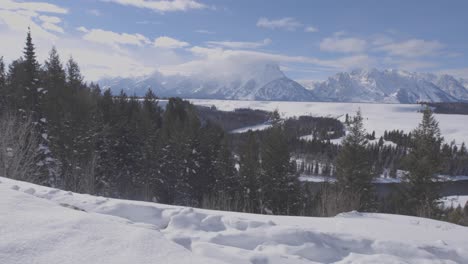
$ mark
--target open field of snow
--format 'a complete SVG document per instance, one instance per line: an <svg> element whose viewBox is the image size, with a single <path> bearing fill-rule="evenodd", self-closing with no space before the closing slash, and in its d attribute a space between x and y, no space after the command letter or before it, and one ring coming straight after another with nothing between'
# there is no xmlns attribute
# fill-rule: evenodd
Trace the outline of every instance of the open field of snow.
<svg viewBox="0 0 468 264"><path fill-rule="evenodd" d="M252 126L244 127L237 129L234 130L229 133L244 133L249 131L253 131L264 130L269 128L273 126L272 125L271 123L262 123L264 124L260 124Z"/></svg>
<svg viewBox="0 0 468 264"><path fill-rule="evenodd" d="M249 108L270 111L277 109L283 117L288 117L306 115L329 117L338 118L344 122L345 114L354 115L359 108L362 112L366 129L370 132L375 131L377 137L382 136L385 130L390 130L399 129L408 132L414 129L421 120L422 114L417 112L422 106L414 104L382 104L360 103L336 103L314 102L288 102L266 101L245 101L223 100L210 100L192 99L191 102L197 105L210 106L214 105L221 110L230 111L239 108ZM454 139L459 145L462 142L468 143L468 115L452 115L436 114L436 117L439 122L442 133L448 143Z"/></svg>
<svg viewBox="0 0 468 264"><path fill-rule="evenodd" d="M440 200L443 204L443 206L447 208L451 207L455 208L459 206L464 207L467 202L468 204L468 195L459 195L461 196L455 195L457 196L447 196L440 199Z"/></svg>
<svg viewBox="0 0 468 264"><path fill-rule="evenodd" d="M0 178L0 259L2 264L14 264L35 263L40 264L97 263L190 263L194 264L227 263L273 264L304 263L468 263L468 228L448 223L427 219L394 215L376 214L346 213L330 218L285 217L204 210L150 203L105 198L68 192L4 178Z"/></svg>
<svg viewBox="0 0 468 264"><path fill-rule="evenodd" d="M299 181L310 182L337 182L336 178L331 176L311 175L304 175L299 176ZM382 175L373 179L373 182L382 184L387 183L400 183L404 181L402 171L398 171L400 175L395 178L389 177ZM461 175L457 176L445 175L437 175L437 179L433 179L434 182L451 182L464 181L468 181L468 176Z"/></svg>

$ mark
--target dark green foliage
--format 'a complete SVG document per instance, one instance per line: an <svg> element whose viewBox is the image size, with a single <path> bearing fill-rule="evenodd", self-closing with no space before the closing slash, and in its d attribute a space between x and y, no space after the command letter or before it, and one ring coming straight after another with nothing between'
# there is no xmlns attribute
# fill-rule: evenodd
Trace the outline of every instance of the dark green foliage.
<svg viewBox="0 0 468 264"><path fill-rule="evenodd" d="M6 91L7 85L6 87L7 76L5 70L5 65L3 60L3 56L1 57L0 58L0 111L5 109L6 107L6 99L7 89Z"/></svg>
<svg viewBox="0 0 468 264"><path fill-rule="evenodd" d="M432 205L436 195L428 192L428 176L440 171L449 174L464 174L468 172L468 155L465 145L458 146L454 143L441 145L440 135L432 118L425 117L421 126L411 134L395 131L386 132L377 144L367 144L367 139L375 139L375 133L368 135L363 128L360 113L355 117L345 116L350 133L340 146L330 141L344 136L344 125L335 118L301 117L283 120L277 111L272 113L242 109L229 113L210 108L201 108L179 98L170 98L164 108L160 108L160 100L149 90L143 99L122 92L117 96L93 83L85 83L78 64L71 58L63 65L54 47L42 67L37 61L31 35L28 31L23 57L11 63L5 74L5 66L0 58L0 109L15 116L14 127L26 127L27 137L39 141L28 148L29 166L21 177L33 182L74 191L114 197L255 213L263 213L331 216L346 210L374 210L374 202L371 182L373 176L381 173L394 177L397 169L405 169L401 160L408 160L407 168L410 172L410 190L416 194L408 199L401 195L380 202L381 211L413 214L429 201ZM338 184L325 183L318 190L307 184L298 184L299 173L338 177ZM240 134L229 134L233 128L267 122L273 125L270 129ZM451 218L455 222L461 216L458 208ZM388 146L383 140L395 142L397 146ZM409 210L400 206L410 200ZM311 136L307 142L300 138L307 135Z"/></svg>
<svg viewBox="0 0 468 264"><path fill-rule="evenodd" d="M441 145L443 141L438 124L433 115L432 111L427 107L423 113L422 121L412 134L412 146L409 155L405 158L405 162L408 173L407 177L408 183L408 188L407 192L408 200L408 205L413 212L417 212L417 215L424 216L432 216L436 207L435 203L439 193L434 188L433 180L436 175L441 170Z"/></svg>
<svg viewBox="0 0 468 264"><path fill-rule="evenodd" d="M243 212L257 212L259 207L258 201L259 199L259 190L260 186L259 177L261 172L260 161L260 147L257 139L255 133L251 132L247 132L247 139L240 149L239 156L240 169L239 172L240 179L241 193L243 208Z"/></svg>
<svg viewBox="0 0 468 264"><path fill-rule="evenodd" d="M373 172L369 160L369 154L366 148L367 142L367 134L363 126L363 119L359 110L356 116L350 123L349 132L342 142L342 146L336 160L336 172L338 183L338 185L343 197L348 197L342 202L349 202L349 206L344 206L344 210L368 210L372 209L373 192L372 187ZM357 201L353 201L351 199L358 199Z"/></svg>
<svg viewBox="0 0 468 264"><path fill-rule="evenodd" d="M261 211L270 211L276 214L290 214L297 211L299 196L299 188L297 176L295 174L295 166L291 163L288 148L288 142L283 130L282 126L278 125L271 128L262 143L261 153L261 166L262 170L259 179L259 188L258 192Z"/></svg>

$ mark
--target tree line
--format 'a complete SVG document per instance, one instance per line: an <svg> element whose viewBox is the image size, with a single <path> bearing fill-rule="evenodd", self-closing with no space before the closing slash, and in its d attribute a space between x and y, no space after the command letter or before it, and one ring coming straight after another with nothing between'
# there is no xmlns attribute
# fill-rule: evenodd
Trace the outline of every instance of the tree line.
<svg viewBox="0 0 468 264"><path fill-rule="evenodd" d="M377 166L375 160L393 152L381 146L369 148L369 134L364 130L361 113L347 120L348 132L340 147L330 143L330 139L344 135L343 125L335 119L302 117L296 120L281 121L277 113L272 115L272 127L266 130L235 135L227 133L223 127L208 118L200 118L199 110L192 104L179 98L170 98L164 105L150 89L142 99L122 92L117 96L93 83L86 83L77 63L70 57L64 66L56 50L52 48L46 61L42 65L38 62L30 32L28 32L23 56L6 66L0 58L0 107L2 112L0 120L0 172L3 176L68 190L105 196L225 210L270 214L307 215L327 216L348 210L379 211L371 180L385 164ZM407 167L407 183L401 213L432 217L436 216L437 191L433 191L432 178L440 171L443 158L442 152L458 153L463 150L444 150L439 128L429 108L425 110L422 122L411 134L406 153L400 162ZM329 184L317 191L306 184L301 184L298 178L300 170L292 157L298 153L315 153L325 160L330 174L336 175L337 184ZM314 139L308 143L299 140L298 135L311 130Z"/></svg>

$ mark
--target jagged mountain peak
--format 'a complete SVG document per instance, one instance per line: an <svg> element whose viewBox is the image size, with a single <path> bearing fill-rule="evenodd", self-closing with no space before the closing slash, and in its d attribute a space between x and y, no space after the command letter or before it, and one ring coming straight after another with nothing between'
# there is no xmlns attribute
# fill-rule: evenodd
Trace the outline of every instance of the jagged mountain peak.
<svg viewBox="0 0 468 264"><path fill-rule="evenodd" d="M384 69L370 68L356 69L349 72L339 72L324 81L300 81L301 84L290 79L283 73L277 64L263 64L259 65L247 65L228 75L217 76L213 73L205 75L199 74L191 76L175 75L165 75L158 72L145 76L136 78L118 78L102 80L100 84L111 89L116 94L122 89L130 94L143 95L148 89L152 89L158 96L177 96L191 98L254 100L316 101L357 102L398 103L415 103L419 101L447 102L468 101L468 81L456 78L448 74L439 75L428 73L411 72L399 69Z"/></svg>
<svg viewBox="0 0 468 264"><path fill-rule="evenodd" d="M413 72L397 69L391 69L379 70L375 68L369 69L358 69L348 72L340 72L330 77L325 81L315 84L313 90L317 98L327 101L360 102L410 103L414 103L420 101L460 101L468 100L468 89L464 86L463 82L449 75L443 75L439 76L431 73L421 73Z"/></svg>
<svg viewBox="0 0 468 264"><path fill-rule="evenodd" d="M287 100L306 101L314 99L312 93L296 82L288 78L281 70L277 64L268 64L248 65L228 75L217 76L213 72L206 75L196 74L191 76L173 75L164 75L159 72L155 72L149 75L137 78L124 78L107 79L100 81L101 85L109 88L115 93L121 90L128 91L142 96L147 89L151 89L158 95L163 97L170 96L177 96L189 98L235 99L248 100Z"/></svg>

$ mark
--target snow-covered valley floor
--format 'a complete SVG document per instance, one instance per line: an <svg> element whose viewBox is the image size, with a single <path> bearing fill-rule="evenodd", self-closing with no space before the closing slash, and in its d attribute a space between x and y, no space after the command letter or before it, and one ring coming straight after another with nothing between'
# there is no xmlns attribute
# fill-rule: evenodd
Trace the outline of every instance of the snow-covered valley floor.
<svg viewBox="0 0 468 264"><path fill-rule="evenodd" d="M68 192L4 178L0 178L0 264L42 263L46 264L88 263L129 263L133 264L154 263L251 263L255 264L286 263L468 263L468 228L448 223L413 217L379 214L344 213L332 218L284 217L204 210L150 203L106 198Z"/></svg>
<svg viewBox="0 0 468 264"><path fill-rule="evenodd" d="M205 106L216 106L219 110L230 111L240 108L248 108L269 111L273 111L277 109L283 117L290 117L304 115L339 118L343 122L346 114L354 115L358 109L361 109L364 119L364 124L369 133L375 131L377 137L383 136L385 130L402 130L406 132L412 131L421 122L422 114L417 111L421 109L421 106L416 104L385 104L361 103L299 102L258 101L218 100L198 99L190 99L193 104ZM435 114L436 118L439 122L442 134L447 142L455 140L458 145L463 142L468 143L468 115Z"/></svg>

